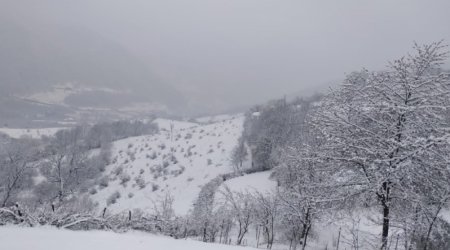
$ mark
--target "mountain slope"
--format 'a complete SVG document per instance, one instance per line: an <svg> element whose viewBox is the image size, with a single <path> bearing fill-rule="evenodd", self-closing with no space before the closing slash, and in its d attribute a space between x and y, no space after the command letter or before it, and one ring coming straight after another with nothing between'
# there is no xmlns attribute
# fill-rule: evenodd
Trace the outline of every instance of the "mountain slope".
<svg viewBox="0 0 450 250"><path fill-rule="evenodd" d="M232 150L242 132L243 116L239 115L225 120L209 124L202 124L181 122L159 119L155 121L160 126L160 132L154 135L134 137L115 142L113 146L113 163L108 166L101 181L95 190L91 190L93 200L98 202L100 208L107 207L111 211L118 212L137 208L144 209L152 209L155 202L164 197L166 193L170 193L174 199L174 206L176 214L186 214L197 197L201 187L220 174L228 173L233 171L229 158Z"/></svg>

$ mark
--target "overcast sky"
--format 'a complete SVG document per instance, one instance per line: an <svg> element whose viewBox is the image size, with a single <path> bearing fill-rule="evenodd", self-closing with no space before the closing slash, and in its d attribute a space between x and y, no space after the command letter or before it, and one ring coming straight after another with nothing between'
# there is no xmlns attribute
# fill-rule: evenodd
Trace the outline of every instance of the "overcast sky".
<svg viewBox="0 0 450 250"><path fill-rule="evenodd" d="M15 0L9 1L1 0L0 15L20 21L23 25L39 23L58 23L64 25L84 26L101 35L118 42L147 63L160 77L192 97L218 100L242 104L252 103L306 89L313 89L317 86L342 79L346 73L365 67L371 69L380 69L390 60L407 53L415 41L422 43L444 39L450 43L450 0L421 1L411 0L380 0L374 1L352 0L309 1L297 0L95 0L39 0L32 1Z"/></svg>

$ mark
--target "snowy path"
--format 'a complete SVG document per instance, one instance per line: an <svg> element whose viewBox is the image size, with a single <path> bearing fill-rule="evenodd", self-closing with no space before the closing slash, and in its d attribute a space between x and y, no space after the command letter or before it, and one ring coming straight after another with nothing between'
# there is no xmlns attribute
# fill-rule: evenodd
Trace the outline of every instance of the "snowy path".
<svg viewBox="0 0 450 250"><path fill-rule="evenodd" d="M1 227L0 228L0 249L15 250L112 250L211 250L249 250L253 248L231 246L216 244L211 244L190 240L177 240L166 237L137 232L123 234L119 234L111 232L99 231L78 232L45 227L39 228Z"/></svg>

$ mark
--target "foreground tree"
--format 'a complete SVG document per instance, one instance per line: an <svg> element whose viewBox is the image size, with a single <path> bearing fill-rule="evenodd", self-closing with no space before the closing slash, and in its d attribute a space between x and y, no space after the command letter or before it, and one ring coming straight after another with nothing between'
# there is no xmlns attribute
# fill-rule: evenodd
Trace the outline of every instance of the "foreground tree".
<svg viewBox="0 0 450 250"><path fill-rule="evenodd" d="M225 204L231 212L238 227L238 233L236 243L237 245L241 245L246 234L248 233L249 227L252 221L253 209L253 205L251 197L248 193L235 192L231 191L229 187L225 186L224 190L221 192L225 200Z"/></svg>
<svg viewBox="0 0 450 250"><path fill-rule="evenodd" d="M331 170L334 169L323 156L322 151L324 140L319 132L310 126L304 126L304 134L288 147L284 149L281 159L282 164L275 168L275 176L280 186L278 191L280 212L283 225L286 225L285 230L286 237L290 239L291 243L291 248L296 249L297 244L301 244L302 249L306 249L307 241L315 221L317 221L326 208L336 207L334 203L341 201L340 190L336 190L336 182Z"/></svg>
<svg viewBox="0 0 450 250"><path fill-rule="evenodd" d="M32 182L31 178L34 172L38 153L38 144L32 139L23 138L18 140L14 140L1 147L3 148L1 153L0 151L0 207L4 207L13 202L16 195L25 188L31 186Z"/></svg>
<svg viewBox="0 0 450 250"><path fill-rule="evenodd" d="M54 186L51 190L56 192L52 192L50 199L56 199L61 203L65 197L74 192L76 188L82 184L82 182L89 178L90 175L88 161L88 152L85 147L83 139L84 131L82 127L78 127L70 130L62 130L57 133L46 149L47 156L45 161L43 161L41 171L46 178L46 180Z"/></svg>
<svg viewBox="0 0 450 250"><path fill-rule="evenodd" d="M278 195L271 193L264 194L257 192L251 195L254 208L254 212L255 222L258 226L262 228L264 236L267 242L267 249L272 249L275 237L275 230L276 224L279 219L279 210L280 204Z"/></svg>
<svg viewBox="0 0 450 250"><path fill-rule="evenodd" d="M193 205L193 210L191 215L193 223L192 227L196 234L197 235L201 236L203 242L213 241L213 237L210 233L211 231L215 232L215 229L211 230L217 226L213 224L217 221L214 217L214 211L215 203L214 205L215 194L218 188L222 182L217 178L203 186L196 200Z"/></svg>
<svg viewBox="0 0 450 250"><path fill-rule="evenodd" d="M350 75L341 87L324 98L323 103L314 120L316 128L321 129L327 140L326 145L322 149L324 156L336 169L334 176L341 182L340 186L347 188L346 192L353 198L363 196L366 205L378 205L381 209L382 226L381 241L381 249L386 249L392 217L404 203L415 204L420 203L419 198L428 196L427 191L435 189L434 184L445 185L439 190L446 190L449 182L433 181L434 178L448 178L448 159L444 156L449 155L449 123L445 118L450 99L450 88L449 75L438 70L448 55L440 42L423 46L415 45L415 54L404 57L391 63L386 71L378 72L364 71ZM444 197L447 192L442 192Z"/></svg>

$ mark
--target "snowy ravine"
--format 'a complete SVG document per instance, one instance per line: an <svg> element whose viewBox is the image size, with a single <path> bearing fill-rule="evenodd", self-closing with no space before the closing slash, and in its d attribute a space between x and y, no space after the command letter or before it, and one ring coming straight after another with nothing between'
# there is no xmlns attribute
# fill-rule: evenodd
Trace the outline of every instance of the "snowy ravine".
<svg viewBox="0 0 450 250"><path fill-rule="evenodd" d="M99 184L90 190L92 199L98 203L100 209L107 207L108 211L117 212L136 209L151 210L158 201L168 193L174 198L174 210L179 216L187 213L200 192L201 187L219 175L232 172L233 168L230 162L230 157L232 150L236 145L239 137L242 133L244 115L235 115L213 120L204 118L212 123L207 124L159 119L153 121L161 128L158 134L127 138L113 143L112 154L113 163L107 167Z"/></svg>
<svg viewBox="0 0 450 250"><path fill-rule="evenodd" d="M0 249L15 250L97 250L122 250L126 249L135 250L239 250L248 250L254 248L232 246L199 242L199 241L179 239L179 240L163 236L158 236L146 233L134 232L119 234L113 232L101 231L78 231L60 230L53 228L46 227L36 228L9 227L0 227Z"/></svg>

